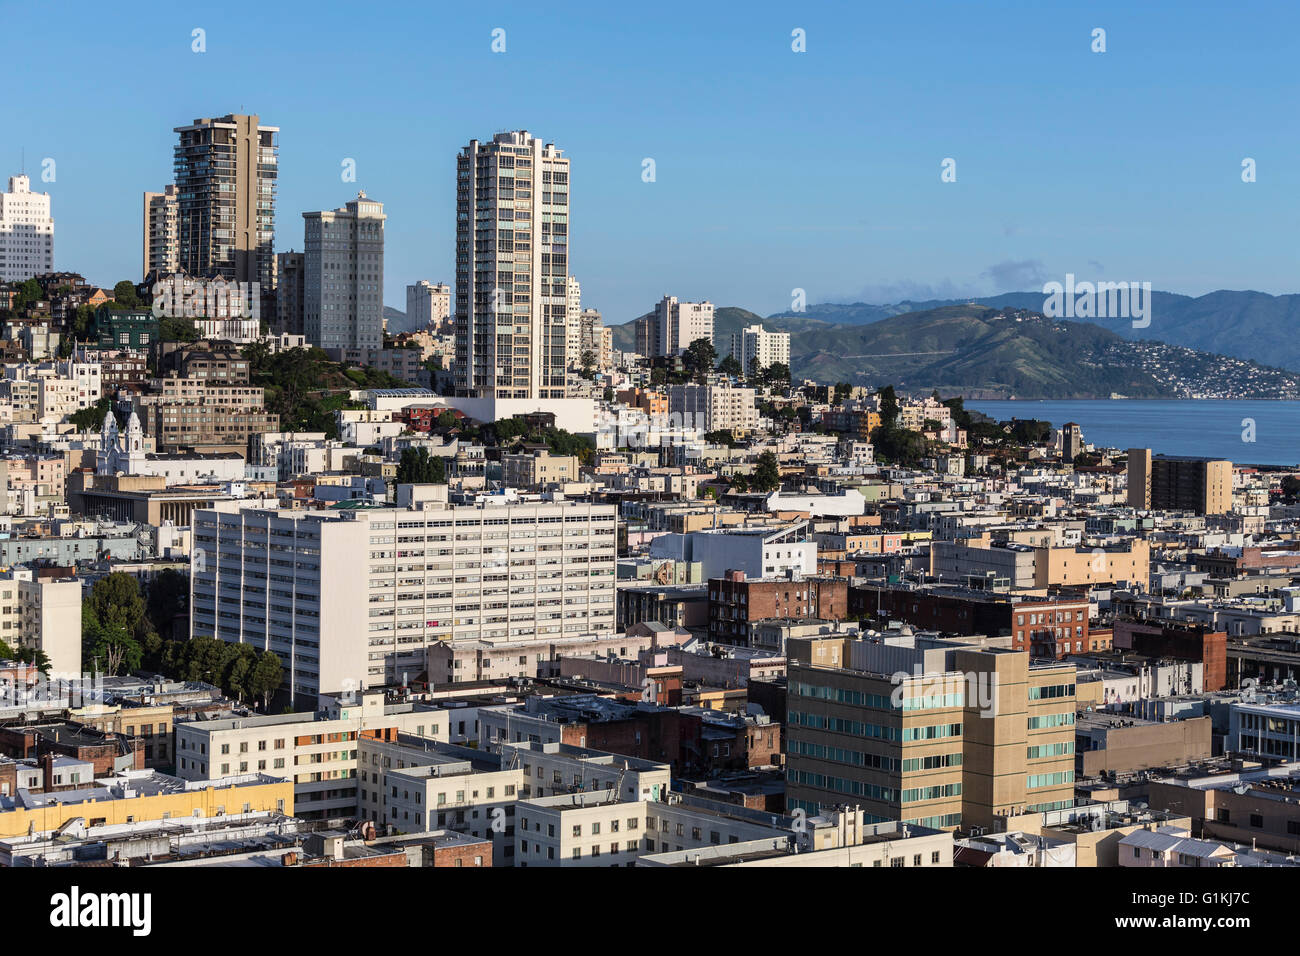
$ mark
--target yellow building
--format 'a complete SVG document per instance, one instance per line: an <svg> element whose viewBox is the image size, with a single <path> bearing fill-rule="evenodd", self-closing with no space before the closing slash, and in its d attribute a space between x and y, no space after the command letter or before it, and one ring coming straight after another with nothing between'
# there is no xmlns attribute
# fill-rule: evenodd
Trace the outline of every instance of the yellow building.
<svg viewBox="0 0 1300 956"><path fill-rule="evenodd" d="M97 781L89 787L43 793L20 790L14 796L0 798L0 838L20 836L29 832L48 833L79 817L85 820L87 827L158 821L177 818L214 818L253 812L279 812L291 817L294 811L292 782L262 774L250 774L211 781L189 781L147 770L131 771Z"/></svg>

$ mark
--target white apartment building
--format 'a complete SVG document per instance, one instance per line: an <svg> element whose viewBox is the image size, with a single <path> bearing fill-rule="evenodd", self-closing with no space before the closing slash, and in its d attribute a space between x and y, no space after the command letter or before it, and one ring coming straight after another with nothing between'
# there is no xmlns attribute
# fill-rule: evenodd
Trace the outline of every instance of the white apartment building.
<svg viewBox="0 0 1300 956"><path fill-rule="evenodd" d="M757 840L790 839L791 831L720 812L665 799L624 801L619 791L605 789L521 800L515 806L515 865L535 867L589 867L634 866L642 855L707 848Z"/></svg>
<svg viewBox="0 0 1300 956"><path fill-rule="evenodd" d="M663 534L653 539L650 548L651 559L674 559L685 562L700 562L704 579L720 578L729 572L742 572L748 579L781 578L814 575L817 569L817 543L809 539L806 521L784 528L755 528Z"/></svg>
<svg viewBox="0 0 1300 956"><path fill-rule="evenodd" d="M82 673L81 617L82 609L82 583L76 578L37 578L29 568L16 567L0 571L0 639L16 651L20 646L43 651L49 659L52 673L80 677Z"/></svg>
<svg viewBox="0 0 1300 956"><path fill-rule="evenodd" d="M419 501L411 508L350 507L311 512L263 509L195 511L191 614L191 631L276 652L286 667L286 689L298 700L348 686L345 682L396 683L425 669L425 649L432 643L502 639L547 641L561 635L608 634L615 629L616 506L561 502L447 505L445 486L436 486L443 500Z"/></svg>
<svg viewBox="0 0 1300 956"><path fill-rule="evenodd" d="M359 348L382 348L383 342L384 204L371 199L362 190L355 199L335 210L303 213L305 224L303 330L309 342L324 349Z"/></svg>
<svg viewBox="0 0 1300 956"><path fill-rule="evenodd" d="M387 704L382 690L321 698L322 708L315 712L175 722L177 776L189 781L214 780L231 775L256 772L293 781L295 814L306 819L351 816L357 811L359 793L357 784L360 740L367 734L392 736L400 733L446 741L451 712L435 706L416 703Z"/></svg>
<svg viewBox="0 0 1300 956"><path fill-rule="evenodd" d="M179 202L176 184L168 184L162 192L143 192L142 254L142 278L152 273L157 277L170 276L179 272Z"/></svg>
<svg viewBox="0 0 1300 956"><path fill-rule="evenodd" d="M9 178L8 192L0 192L0 282L24 281L38 275L54 271L53 249L54 237L54 221L51 215L51 199L48 193L31 192L29 176L20 175Z"/></svg>
<svg viewBox="0 0 1300 956"><path fill-rule="evenodd" d="M579 279L569 275L566 287L566 363L569 368L579 365L581 352L582 321L581 290Z"/></svg>
<svg viewBox="0 0 1300 956"><path fill-rule="evenodd" d="M672 296L665 296L650 313L636 320L637 352L648 357L681 355L695 340L703 338L713 343L715 308L711 302L683 302Z"/></svg>
<svg viewBox="0 0 1300 956"><path fill-rule="evenodd" d="M455 386L457 396L472 398L523 399L565 399L568 301L570 161L552 144L544 144L524 130L496 134L491 142L470 141L457 159L456 335Z"/></svg>
<svg viewBox="0 0 1300 956"><path fill-rule="evenodd" d="M102 366L97 362L85 362L70 359L36 364L30 363L4 366L3 379L10 384L5 396L16 409L30 410L38 420L60 421L79 410L95 405L102 397Z"/></svg>
<svg viewBox="0 0 1300 956"><path fill-rule="evenodd" d="M777 362L789 367L790 357L790 334L783 332L766 332L761 324L753 324L731 335L731 354L739 363L744 373L748 374L757 362L759 367L768 368Z"/></svg>
<svg viewBox="0 0 1300 956"><path fill-rule="evenodd" d="M406 311L408 319L416 330L423 330L431 326L442 327L449 321L451 308L451 287L444 283L435 284L425 280L421 280L406 287Z"/></svg>
<svg viewBox="0 0 1300 956"><path fill-rule="evenodd" d="M706 431L729 430L737 434L745 434L757 428L759 419L753 389L721 385L704 385L688 383L669 386L667 390L670 420L679 423L684 427L698 427Z"/></svg>

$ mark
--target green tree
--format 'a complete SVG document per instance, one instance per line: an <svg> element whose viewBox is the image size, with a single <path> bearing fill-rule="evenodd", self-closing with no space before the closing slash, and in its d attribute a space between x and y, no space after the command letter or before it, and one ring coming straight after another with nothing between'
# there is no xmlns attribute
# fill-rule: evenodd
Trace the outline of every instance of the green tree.
<svg viewBox="0 0 1300 956"><path fill-rule="evenodd" d="M44 294L39 284L33 279L28 279L18 285L17 292L11 311L17 314L22 313L31 305L42 300Z"/></svg>
<svg viewBox="0 0 1300 956"><path fill-rule="evenodd" d="M189 594L189 580L188 576L174 569L168 568L159 573L148 586L146 593L146 613L153 631L167 638L172 638L174 620L188 610Z"/></svg>
<svg viewBox="0 0 1300 956"><path fill-rule="evenodd" d="M442 457L430 455L427 449L406 448L400 455L396 478L398 484L446 483L446 474L445 463Z"/></svg>
<svg viewBox="0 0 1300 956"><path fill-rule="evenodd" d="M743 369L739 361L733 355L729 354L721 361L718 367L718 371L726 375L739 378L743 375Z"/></svg>
<svg viewBox="0 0 1300 956"><path fill-rule="evenodd" d="M80 409L69 416L69 421L78 431L99 431L102 427L106 416L110 411L112 403L111 399L106 396L98 400L95 405Z"/></svg>
<svg viewBox="0 0 1300 956"><path fill-rule="evenodd" d="M691 342L683 356L683 360L688 373L695 375L702 380L705 374L714 368L717 358L716 350L712 342L707 338L701 337Z"/></svg>
<svg viewBox="0 0 1300 956"><path fill-rule="evenodd" d="M581 373L582 377L589 380L594 377L593 371L596 359L594 353L590 350L584 350L581 354L580 359Z"/></svg>
<svg viewBox="0 0 1300 956"><path fill-rule="evenodd" d="M113 286L113 300L123 308L132 309L140 307L142 303L138 296L135 284L129 280L121 280Z"/></svg>
<svg viewBox="0 0 1300 956"><path fill-rule="evenodd" d="M250 696L262 698L264 711L269 707L271 698L279 688L283 679L283 668L277 655L270 651L264 651L258 658L248 681Z"/></svg>
<svg viewBox="0 0 1300 956"><path fill-rule="evenodd" d="M759 456L753 472L750 484L753 489L760 492L770 492L779 489L781 480L778 460L774 452L766 451Z"/></svg>
<svg viewBox="0 0 1300 956"><path fill-rule="evenodd" d="M193 319L182 317L164 315L159 320L159 334L162 341L167 342L193 342L199 338L199 333Z"/></svg>
<svg viewBox="0 0 1300 956"><path fill-rule="evenodd" d="M879 389L878 394L880 401L880 413L883 428L892 428L896 425L900 409L896 393L892 384Z"/></svg>

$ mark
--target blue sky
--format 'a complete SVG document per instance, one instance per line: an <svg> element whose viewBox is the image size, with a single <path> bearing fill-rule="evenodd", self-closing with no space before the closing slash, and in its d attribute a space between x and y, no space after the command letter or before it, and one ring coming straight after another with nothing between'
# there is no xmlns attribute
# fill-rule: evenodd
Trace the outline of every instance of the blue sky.
<svg viewBox="0 0 1300 956"><path fill-rule="evenodd" d="M678 4L223 3L208 12L175 4L70 3L2 5L6 36L33 40L6 44L11 95L0 109L0 176L17 172L25 146L27 172L38 179L44 157L55 159L54 203L57 266L106 284L140 273L140 193L170 182L174 128L200 116L252 111L282 129L276 249L302 248L302 211L339 207L360 187L387 205L386 301L403 309L405 285L418 279L453 281L455 154L470 139L524 127L572 157L571 271L583 282L583 301L614 323L634 318L665 293L768 313L789 308L792 288L804 288L809 302L960 296L1033 288L1071 272L1082 278L1152 282L1155 288L1195 295L1221 288L1296 292L1300 133L1295 121L1300 10L1287 4L962 2ZM342 159L357 160L357 184L340 181ZM191 52L192 29L206 30L207 53ZM957 182L941 183L941 161L955 159ZM506 30L506 53L491 52L491 30ZM793 29L806 30L806 53L791 52ZM1092 30L1106 30L1106 53L1092 53ZM1257 162L1257 182L1240 180L1245 157ZM656 162L656 182L641 181L645 157Z"/></svg>

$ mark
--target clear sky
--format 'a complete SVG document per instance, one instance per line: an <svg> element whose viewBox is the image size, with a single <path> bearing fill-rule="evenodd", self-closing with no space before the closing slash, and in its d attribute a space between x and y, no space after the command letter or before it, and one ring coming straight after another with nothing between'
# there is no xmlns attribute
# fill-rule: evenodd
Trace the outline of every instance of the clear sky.
<svg viewBox="0 0 1300 956"><path fill-rule="evenodd" d="M665 293L768 313L790 308L792 288L805 289L808 303L972 295L1035 288L1063 276L1151 282L1155 288L1195 295L1221 288L1297 292L1295 226L1300 205L1300 5L1293 3L1109 2L693 3L332 3L108 4L1 3L8 94L0 105L0 177L17 173L25 147L27 172L54 198L56 268L77 270L101 285L140 275L141 192L170 182L175 125L230 112L254 112L281 131L276 250L302 249L302 211L336 208L362 188L387 205L386 301L404 309L404 285L419 279L453 282L456 152L470 140L521 127L562 148L572 160L571 271L609 324L634 318ZM343 159L356 159L357 183L340 180ZM1242 160L1256 160L1257 182L1242 182ZM206 53L191 52L194 28L206 31ZM956 183L940 181L945 158L956 161ZM44 158L55 160L53 183L39 183ZM492 52L493 29L505 29L506 52ZM1092 52L1094 28L1105 29L1106 52ZM794 29L806 31L806 52L792 52ZM655 182L642 181L643 159L655 160Z"/></svg>

